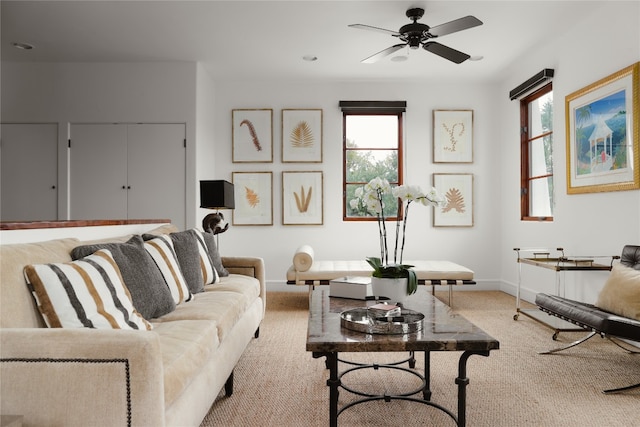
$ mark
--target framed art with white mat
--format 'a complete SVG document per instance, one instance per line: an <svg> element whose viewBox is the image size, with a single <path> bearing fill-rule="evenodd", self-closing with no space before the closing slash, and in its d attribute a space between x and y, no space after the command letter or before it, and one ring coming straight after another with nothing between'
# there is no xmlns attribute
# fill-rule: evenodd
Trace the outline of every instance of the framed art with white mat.
<svg viewBox="0 0 640 427"><path fill-rule="evenodd" d="M322 136L323 113L322 109L282 109L282 163L321 163L323 151L322 148Z"/></svg>
<svg viewBox="0 0 640 427"><path fill-rule="evenodd" d="M473 163L473 110L433 110L433 163Z"/></svg>
<svg viewBox="0 0 640 427"><path fill-rule="evenodd" d="M320 171L286 171L282 173L282 225L323 225L323 173Z"/></svg>
<svg viewBox="0 0 640 427"><path fill-rule="evenodd" d="M234 188L235 208L233 211L233 225L273 225L273 183L272 172L233 172L232 177Z"/></svg>
<svg viewBox="0 0 640 427"><path fill-rule="evenodd" d="M470 227L474 225L473 212L473 174L467 173L460 174L452 173L433 173L433 185L445 199L444 205L434 207L433 222L433 227Z"/></svg>
<svg viewBox="0 0 640 427"><path fill-rule="evenodd" d="M232 163L273 163L273 131L272 127L273 115L273 109L234 109L232 112Z"/></svg>

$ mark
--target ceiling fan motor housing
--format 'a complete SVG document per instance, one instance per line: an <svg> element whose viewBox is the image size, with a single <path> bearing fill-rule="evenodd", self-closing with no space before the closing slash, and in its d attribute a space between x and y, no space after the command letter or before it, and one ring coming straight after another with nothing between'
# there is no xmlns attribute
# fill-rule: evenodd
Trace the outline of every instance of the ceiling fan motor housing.
<svg viewBox="0 0 640 427"><path fill-rule="evenodd" d="M410 48L415 49L420 48L420 43L425 41L431 36L428 32L430 28L428 25L414 22L415 23L408 24L401 27L399 31L400 35L400 39L408 43Z"/></svg>

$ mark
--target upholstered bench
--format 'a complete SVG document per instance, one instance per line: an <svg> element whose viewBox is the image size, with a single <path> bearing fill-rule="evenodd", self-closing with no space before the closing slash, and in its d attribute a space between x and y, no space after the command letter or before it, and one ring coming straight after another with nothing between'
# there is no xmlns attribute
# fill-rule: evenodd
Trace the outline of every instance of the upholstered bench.
<svg viewBox="0 0 640 427"><path fill-rule="evenodd" d="M364 260L316 260L313 248L307 244L296 249L293 258L293 262L286 274L288 285L309 285L310 291L317 285L328 285L331 280L346 276L370 276L372 272L371 266ZM449 261L433 260L404 260L404 264L413 265L418 279L419 284L430 285L449 285L449 305L451 303L453 285L472 285L476 284L473 271L463 266ZM432 286L432 293L435 292L435 286Z"/></svg>
<svg viewBox="0 0 640 427"><path fill-rule="evenodd" d="M536 295L535 303L542 311L582 327L589 332L586 336L565 346L541 353L546 354L555 353L575 346L582 343L596 335L607 338L630 353L640 353L640 351L629 348L610 338L617 338L640 342L640 246L626 245L623 249L619 264L615 264L605 285L598 296L597 304L591 304L542 293ZM640 387L640 383L635 385L604 391L608 393Z"/></svg>

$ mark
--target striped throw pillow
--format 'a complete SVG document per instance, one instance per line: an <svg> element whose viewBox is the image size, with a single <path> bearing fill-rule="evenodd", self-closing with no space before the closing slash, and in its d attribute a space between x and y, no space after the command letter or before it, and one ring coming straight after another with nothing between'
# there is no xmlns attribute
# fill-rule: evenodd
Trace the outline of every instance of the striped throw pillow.
<svg viewBox="0 0 640 427"><path fill-rule="evenodd" d="M181 270L177 259L172 239L169 235L160 235L144 242L144 246L155 262L162 274L176 304L186 302L191 300L192 296Z"/></svg>
<svg viewBox="0 0 640 427"><path fill-rule="evenodd" d="M110 251L105 249L74 262L29 265L24 268L25 278L47 325L53 328L78 328L152 330L152 326L134 309L130 294L124 283L119 269Z"/></svg>
<svg viewBox="0 0 640 427"><path fill-rule="evenodd" d="M199 254L200 256L200 263L203 275L204 285L217 283L221 280L214 266L206 244L204 238L203 232L194 228L197 237Z"/></svg>

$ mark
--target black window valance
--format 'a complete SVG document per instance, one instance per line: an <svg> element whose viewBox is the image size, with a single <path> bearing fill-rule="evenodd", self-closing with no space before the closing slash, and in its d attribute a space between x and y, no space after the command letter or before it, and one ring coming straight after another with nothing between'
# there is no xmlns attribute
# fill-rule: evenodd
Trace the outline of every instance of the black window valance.
<svg viewBox="0 0 640 427"><path fill-rule="evenodd" d="M340 101L339 106L343 112L356 112L369 111L373 112L377 111L404 112L406 111L406 101Z"/></svg>

